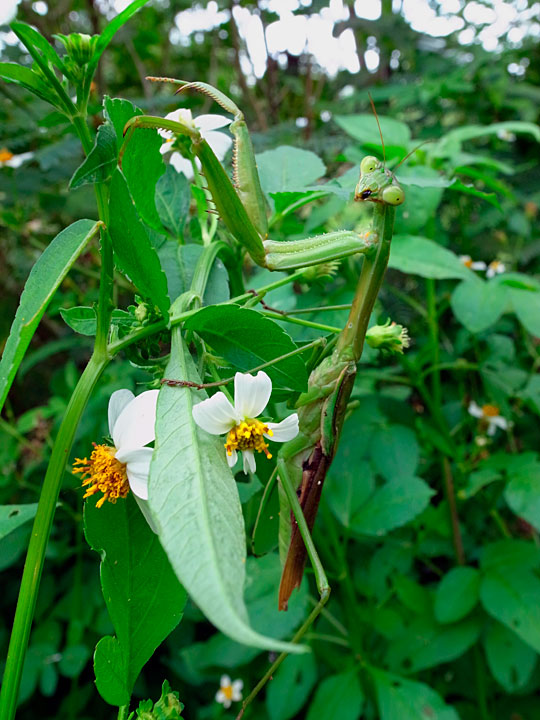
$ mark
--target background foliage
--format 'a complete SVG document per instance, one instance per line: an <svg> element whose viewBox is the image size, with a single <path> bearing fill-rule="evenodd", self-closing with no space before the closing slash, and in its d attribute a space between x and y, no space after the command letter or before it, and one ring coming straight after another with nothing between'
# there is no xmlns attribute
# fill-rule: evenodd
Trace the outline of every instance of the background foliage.
<svg viewBox="0 0 540 720"><path fill-rule="evenodd" d="M288 238L354 225L362 211L347 202L362 154L376 150L380 141L366 101L369 88L381 117L389 158L402 156L412 137L435 139L399 170L408 198L398 215L391 265L376 314L406 325L414 342L404 358L378 360L373 352L365 352L339 452L327 481L315 537L334 590L328 609L310 635L313 655L290 657L246 716L273 720L331 718L531 720L539 716L540 588L540 460L538 456L540 297L539 181L537 137L519 127L475 134L474 126L513 121L538 122L540 51L531 37L516 44L502 36L497 53L459 44L456 34L436 40L415 32L387 1L376 22L354 17L342 26L353 28L358 48L378 47L379 68L327 77L308 53L270 58L263 78L249 76L243 40L227 6L220 27L194 33L182 44L170 42L176 16L189 7L173 0L143 8L121 32L102 59L91 100L95 128L102 122L101 96L124 96L146 111L164 114L178 106L171 93L144 80L146 75L169 75L208 81L234 97L252 128L263 183L279 215L274 235ZM90 347L79 308L97 301L96 243L75 262L39 327L11 394L0 427L0 503L26 506L15 518L0 513L0 565L2 576L0 646L7 644L32 514L56 429ZM48 554L22 687L21 718L106 718L112 711L95 691L91 658L98 640L114 633L101 593L97 557L83 538L82 505L78 479L67 471ZM83 159L76 139L50 107L12 85L2 84L1 144L14 153L33 151L33 160L17 169L0 168L0 250L5 291L0 336L6 338L22 287L37 256L60 230L81 217L95 217L94 201L89 184L68 192L68 182ZM182 621L146 666L135 686L135 696L158 698L164 676L180 694L187 718L215 718L225 713L213 700L223 671L252 687L267 668L268 654L236 644L204 622L200 611L188 601ZM275 611L280 562L272 552L248 560L246 602L254 628L287 640L312 605L307 581L285 615ZM79 454L106 433L106 405L112 390L149 382L142 357L130 357L109 365L85 414L75 445ZM347 259L330 282L276 289L265 301L282 312L346 304L352 295L359 262ZM108 4L65 0L39 13L40 3L21 2L17 15L45 33L100 32ZM190 255L201 234L187 183L177 180L171 238ZM496 405L512 427L493 436L466 411L470 400ZM249 533L253 528L267 468L260 462L260 478L239 486ZM339 179L335 192L294 213L286 209L323 176ZM487 262L501 260L508 271L488 281L459 263L460 253ZM298 316L341 328L347 311L337 309ZM283 155L268 152L284 144L315 153L297 163L290 149L288 175L283 172ZM282 322L296 343L315 338L321 331ZM423 187L420 179L438 177L441 170L459 179L449 187ZM1 60L28 61L19 44L4 42ZM188 94L181 100L197 114L211 110L209 100ZM133 287L120 277L118 303L125 308L134 303ZM256 288L275 278L247 267L246 286ZM210 285L219 301L228 290L224 271ZM262 24L275 22L276 14L260 4ZM296 10L309 14L325 6L317 2ZM226 342L218 351L227 359ZM458 13L466 20L466 2Z"/></svg>

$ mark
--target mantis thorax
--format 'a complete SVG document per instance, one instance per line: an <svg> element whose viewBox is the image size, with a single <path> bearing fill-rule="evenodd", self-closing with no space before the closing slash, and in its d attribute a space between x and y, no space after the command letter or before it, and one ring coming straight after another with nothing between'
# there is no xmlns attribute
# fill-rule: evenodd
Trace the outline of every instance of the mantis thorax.
<svg viewBox="0 0 540 720"><path fill-rule="evenodd" d="M374 156L367 156L361 161L360 168L360 178L355 190L355 201L364 201L379 202L395 206L403 203L405 198L404 192L391 171L384 167L384 163L380 161Z"/></svg>

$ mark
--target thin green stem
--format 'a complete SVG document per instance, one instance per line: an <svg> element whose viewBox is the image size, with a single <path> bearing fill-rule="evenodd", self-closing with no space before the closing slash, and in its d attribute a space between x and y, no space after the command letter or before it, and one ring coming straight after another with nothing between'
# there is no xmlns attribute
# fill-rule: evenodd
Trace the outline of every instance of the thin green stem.
<svg viewBox="0 0 540 720"><path fill-rule="evenodd" d="M350 310L352 306L352 302L347 304L335 305L330 305L322 307L299 308L291 310L287 310L286 313L289 317L290 315L307 314L317 312L337 311L342 310Z"/></svg>
<svg viewBox="0 0 540 720"><path fill-rule="evenodd" d="M7 657L0 698L0 717L4 720L10 720L14 717L17 704L18 693L25 655L28 643L45 555L59 493L64 475L65 466L70 452L78 424L88 400L101 374L108 362L108 357L94 353L85 369L72 395L55 441L44 481L27 553Z"/></svg>
<svg viewBox="0 0 540 720"><path fill-rule="evenodd" d="M300 319L295 317L289 317L286 315L270 311L262 310L261 314L267 317L285 322L315 329L330 333L340 333L341 329L336 327Z"/></svg>
<svg viewBox="0 0 540 720"><path fill-rule="evenodd" d="M129 705L126 705L119 707L117 718L117 720L126 720L128 716L129 710Z"/></svg>
<svg viewBox="0 0 540 720"><path fill-rule="evenodd" d="M431 352L431 386L434 404L439 410L441 406L441 382L439 368L440 361L439 342L438 316L436 302L436 294L435 281L431 278L426 278L426 294L428 317L427 315L428 322Z"/></svg>
<svg viewBox="0 0 540 720"><path fill-rule="evenodd" d="M487 704L486 681L486 675L484 661L478 643L473 647L473 653L476 678L476 688L477 692L478 708L481 720L490 720L491 718Z"/></svg>

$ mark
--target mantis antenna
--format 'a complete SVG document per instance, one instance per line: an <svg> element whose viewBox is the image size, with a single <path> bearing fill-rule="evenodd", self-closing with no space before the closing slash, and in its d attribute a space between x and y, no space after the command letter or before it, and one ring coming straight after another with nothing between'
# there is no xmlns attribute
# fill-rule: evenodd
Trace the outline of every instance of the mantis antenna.
<svg viewBox="0 0 540 720"><path fill-rule="evenodd" d="M377 112L375 106L374 102L370 93L368 91L368 94L371 105L378 127L380 135L382 147L383 157L383 162L386 166L385 147L381 128Z"/></svg>
<svg viewBox="0 0 540 720"><path fill-rule="evenodd" d="M401 160L400 161L396 167L392 169L392 172L394 172L410 157L416 152L419 148L428 143L433 142L431 139L429 139L422 142L418 145L412 150Z"/></svg>

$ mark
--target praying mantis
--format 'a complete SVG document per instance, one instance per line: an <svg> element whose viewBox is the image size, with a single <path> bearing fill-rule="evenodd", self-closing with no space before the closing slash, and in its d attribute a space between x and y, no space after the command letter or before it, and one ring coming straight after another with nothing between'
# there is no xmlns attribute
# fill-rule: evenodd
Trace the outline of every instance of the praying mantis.
<svg viewBox="0 0 540 720"><path fill-rule="evenodd" d="M356 201L373 203L374 209L371 226L364 232L340 231L294 241L274 241L269 239L266 205L257 170L253 147L243 114L232 100L210 85L200 82L189 83L168 78L151 78L178 85L181 90L194 89L209 96L234 117L230 130L234 137L232 183L208 144L194 125L144 115L131 118L124 131L128 136L139 127L165 129L191 138L193 152L198 159L215 207L229 232L247 251L256 264L271 270L292 270L335 260L358 253L365 257L347 322L329 353L310 374L307 391L296 402L301 434L284 445L278 455L276 467L280 497L280 548L284 562L278 602L280 609L286 610L292 591L300 585L307 553L313 566L320 597L319 603L295 637L297 641L328 601L330 588L311 536L325 477L335 455L371 315L388 263L396 207L404 202L405 194L392 172L374 156L366 156L360 164L360 177L353 196Z"/></svg>

